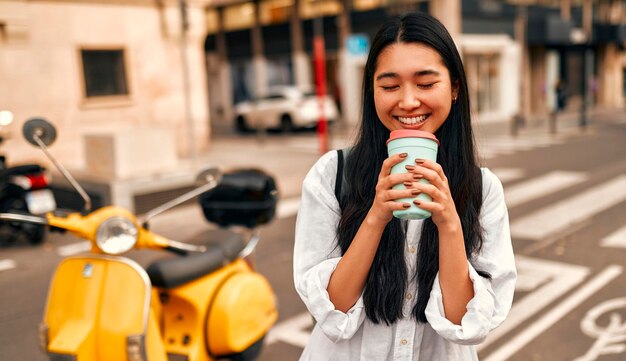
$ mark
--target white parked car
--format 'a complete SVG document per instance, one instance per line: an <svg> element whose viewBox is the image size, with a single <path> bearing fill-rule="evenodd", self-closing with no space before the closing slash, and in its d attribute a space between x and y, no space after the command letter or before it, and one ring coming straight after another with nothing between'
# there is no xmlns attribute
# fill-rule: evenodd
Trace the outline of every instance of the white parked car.
<svg viewBox="0 0 626 361"><path fill-rule="evenodd" d="M284 131L289 131L301 127L312 127L317 124L320 112L319 100L315 93L303 91L293 86L272 87L265 98L242 102L235 105L235 125L237 130L242 132L253 129L279 128ZM329 123L335 121L339 115L335 101L327 94L323 99L324 103L324 116Z"/></svg>

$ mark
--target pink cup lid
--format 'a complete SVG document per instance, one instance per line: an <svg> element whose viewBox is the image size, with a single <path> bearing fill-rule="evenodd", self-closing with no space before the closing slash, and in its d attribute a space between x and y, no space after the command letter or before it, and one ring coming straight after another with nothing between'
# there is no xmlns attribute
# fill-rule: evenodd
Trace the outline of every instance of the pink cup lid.
<svg viewBox="0 0 626 361"><path fill-rule="evenodd" d="M418 130L403 129L401 130L397 130L391 131L389 139L386 144L393 140L401 138L423 138L430 139L434 141L439 145L441 144L436 137L431 133L426 132Z"/></svg>

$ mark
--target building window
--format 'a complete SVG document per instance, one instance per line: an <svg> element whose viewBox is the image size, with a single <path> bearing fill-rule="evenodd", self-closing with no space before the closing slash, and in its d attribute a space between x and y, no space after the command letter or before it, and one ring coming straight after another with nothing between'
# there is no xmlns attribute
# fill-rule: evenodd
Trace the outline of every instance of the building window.
<svg viewBox="0 0 626 361"><path fill-rule="evenodd" d="M500 106L499 102L500 92L500 58L499 54L490 54L466 54L464 60L466 71L471 103L477 113L483 113L494 112L498 110Z"/></svg>
<svg viewBox="0 0 626 361"><path fill-rule="evenodd" d="M124 50L120 49L104 50L90 50L82 49L81 54L85 86L85 94L87 98L93 97L129 95L125 65Z"/></svg>

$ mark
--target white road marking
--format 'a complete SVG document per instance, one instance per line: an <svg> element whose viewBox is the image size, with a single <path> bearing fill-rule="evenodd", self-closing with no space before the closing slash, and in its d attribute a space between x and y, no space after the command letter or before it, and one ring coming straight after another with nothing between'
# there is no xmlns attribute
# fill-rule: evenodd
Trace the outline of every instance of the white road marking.
<svg viewBox="0 0 626 361"><path fill-rule="evenodd" d="M539 148L547 147L553 145L560 144L564 141L560 139L555 139L551 137L532 135L531 136L509 137L501 137L479 140L478 145L479 155L484 158L493 158L499 155L509 155L521 151L527 151Z"/></svg>
<svg viewBox="0 0 626 361"><path fill-rule="evenodd" d="M301 200L300 197L294 197L292 198L284 199L279 201L277 206L276 215L278 219L287 218L296 215L299 209Z"/></svg>
<svg viewBox="0 0 626 361"><path fill-rule="evenodd" d="M495 168L490 170L499 178L502 183L506 183L524 177L524 171L519 168Z"/></svg>
<svg viewBox="0 0 626 361"><path fill-rule="evenodd" d="M311 327L313 325L312 321L312 317L308 312L304 312L280 323L271 329L266 338L265 344L268 345L280 341L299 347L304 348L309 340L310 332L306 329Z"/></svg>
<svg viewBox="0 0 626 361"><path fill-rule="evenodd" d="M515 139L503 138L497 138L486 141L485 148L505 152L510 152L531 150L537 147L544 146L552 144L550 143L546 144L546 142L540 140L524 139L523 143Z"/></svg>
<svg viewBox="0 0 626 361"><path fill-rule="evenodd" d="M526 202L537 199L554 192L583 182L588 178L586 174L576 172L558 171L554 171L532 179L509 187L505 187L505 201L508 207L513 207Z"/></svg>
<svg viewBox="0 0 626 361"><path fill-rule="evenodd" d="M589 273L588 267L572 265L551 261L528 258L523 256L516 256L516 266L518 270L518 281L516 285L516 291L534 291L521 299L515 302L507 318L502 325L490 333L487 339L476 348L481 350L488 346L540 311L552 302L582 282Z"/></svg>
<svg viewBox="0 0 626 361"><path fill-rule="evenodd" d="M622 297L606 301L597 305L586 314L581 323L581 330L588 336L597 339L585 355L577 358L573 361L594 361L603 355L626 353L626 323L622 319L621 313L626 309L626 297ZM598 319L605 315L610 314L610 321L607 326L604 322L598 323Z"/></svg>
<svg viewBox="0 0 626 361"><path fill-rule="evenodd" d="M604 238L600 242L601 246L606 247L626 248L626 226L622 227L613 233Z"/></svg>
<svg viewBox="0 0 626 361"><path fill-rule="evenodd" d="M612 180L599 185L594 185L588 190L572 197L524 217L516 221L511 224L511 234L513 238L519 238L537 241L545 240L548 237L557 233L562 232L602 211L620 203L626 199L626 175L622 175Z"/></svg>
<svg viewBox="0 0 626 361"><path fill-rule="evenodd" d="M0 271L3 271L12 269L16 267L16 265L15 261L8 259L2 259L4 260L0 260Z"/></svg>
<svg viewBox="0 0 626 361"><path fill-rule="evenodd" d="M534 322L528 327L505 344L489 355L484 361L502 361L506 360L538 336L564 317L580 304L614 279L623 272L623 267L616 265L611 265L606 268L599 274L579 289L565 300L552 309L539 319Z"/></svg>
<svg viewBox="0 0 626 361"><path fill-rule="evenodd" d="M59 247L57 250L57 254L61 256L65 257L69 256L88 251L91 249L91 244L88 240L75 243Z"/></svg>
<svg viewBox="0 0 626 361"><path fill-rule="evenodd" d="M516 285L516 291L534 291L515 303L506 321L497 329L492 332L484 343L478 346L478 350L483 349L540 311L549 304L582 282L589 272L588 268L579 266L544 260L533 259L522 256L516 256L516 262L522 285ZM308 329L312 326L312 317L307 311L280 323L273 328L268 335L266 344L271 344L280 341L299 347L304 348L310 336Z"/></svg>

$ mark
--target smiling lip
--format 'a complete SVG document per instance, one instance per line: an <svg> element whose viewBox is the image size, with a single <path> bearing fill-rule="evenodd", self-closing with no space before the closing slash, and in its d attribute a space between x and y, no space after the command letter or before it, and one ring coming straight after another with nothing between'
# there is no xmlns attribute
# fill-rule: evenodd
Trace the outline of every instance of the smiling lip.
<svg viewBox="0 0 626 361"><path fill-rule="evenodd" d="M424 115L408 116L394 116L394 119L398 121L402 124L404 128L411 128L416 129L421 127L426 121L429 118L430 114L422 114Z"/></svg>

